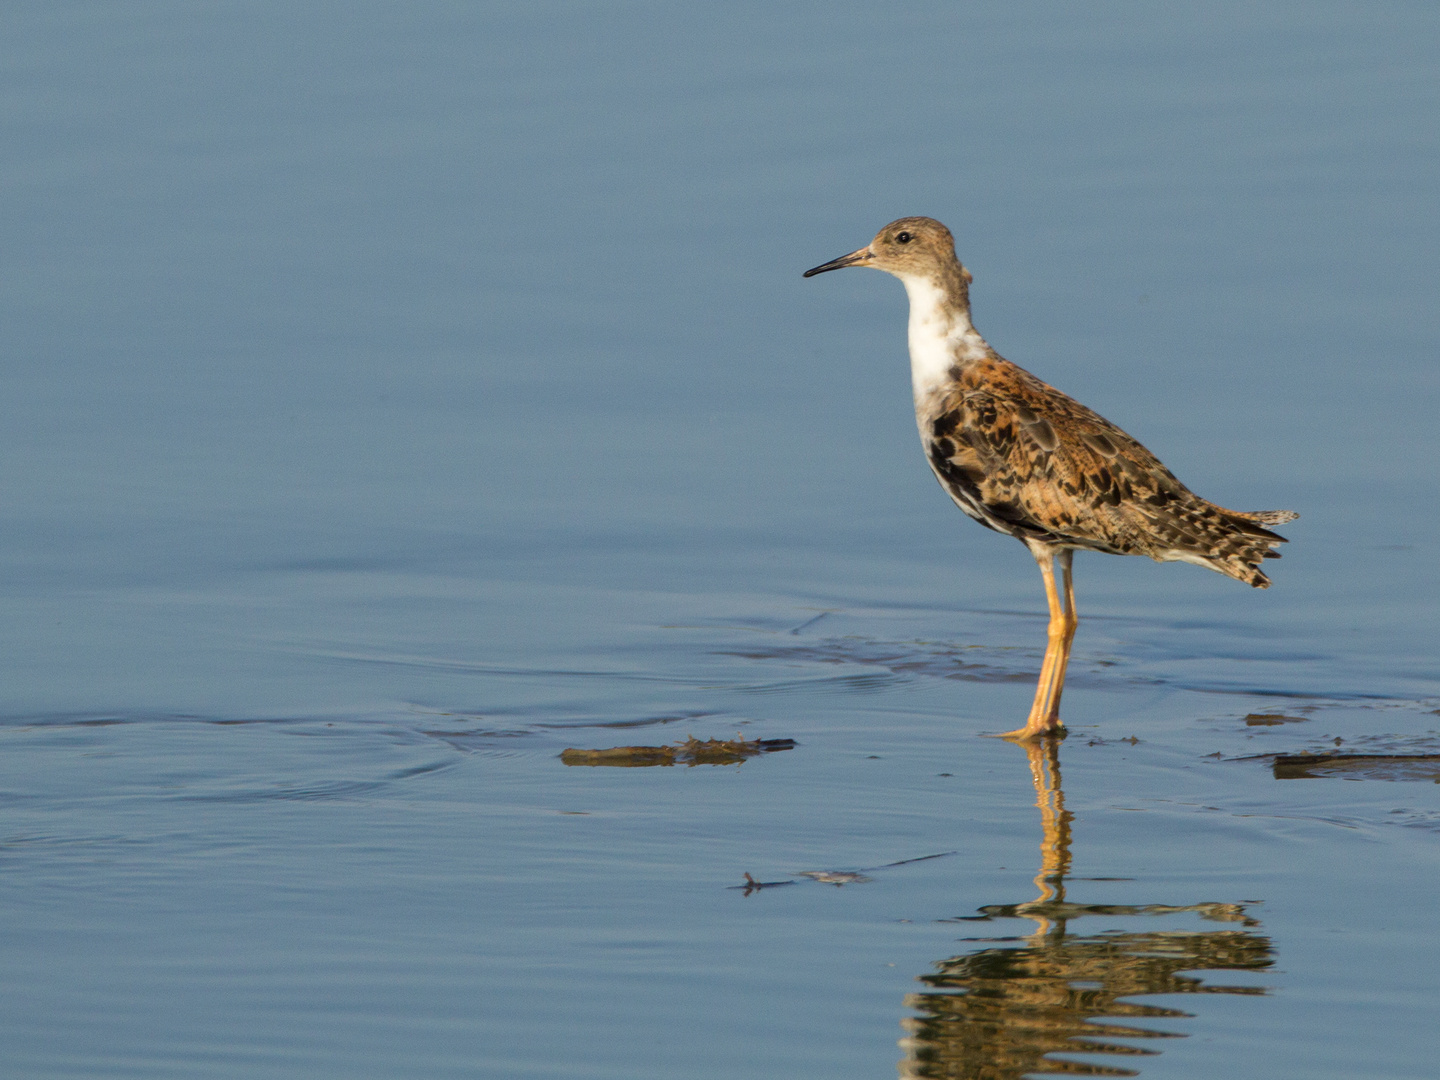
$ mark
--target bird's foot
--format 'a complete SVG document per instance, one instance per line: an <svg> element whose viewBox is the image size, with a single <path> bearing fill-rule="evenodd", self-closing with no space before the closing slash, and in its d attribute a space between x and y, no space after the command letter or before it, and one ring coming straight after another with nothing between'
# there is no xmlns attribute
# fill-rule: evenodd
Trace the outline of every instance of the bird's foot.
<svg viewBox="0 0 1440 1080"><path fill-rule="evenodd" d="M1044 721L1027 723L1026 726L1008 732L992 734L987 736L999 738L1014 742L1024 743L1042 739L1063 739L1069 734L1062 721L1056 717Z"/></svg>

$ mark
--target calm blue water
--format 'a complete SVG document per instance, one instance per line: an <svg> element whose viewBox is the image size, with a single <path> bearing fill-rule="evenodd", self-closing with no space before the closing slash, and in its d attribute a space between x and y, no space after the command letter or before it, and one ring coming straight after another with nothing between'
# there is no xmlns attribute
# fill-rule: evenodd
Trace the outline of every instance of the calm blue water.
<svg viewBox="0 0 1440 1080"><path fill-rule="evenodd" d="M1417 4L738 6L68 3L0 12L0 613L0 1075L20 1077L480 1077L1017 1076L1068 1065L1162 1077L1433 1077L1440 785L1379 768L1346 778L1276 779L1268 755L1293 752L1440 753L1440 513L1435 496L1440 11ZM911 212L946 220L974 277L975 322L995 347L1142 438L1191 488L1228 506L1300 510L1267 593L1187 567L1082 555L1076 562L1081 626L1065 702L1072 733L1053 760L980 736L1022 721L1044 644L1041 582L1022 547L968 523L937 490L915 445L899 284L878 274L799 275ZM799 743L737 766L567 768L559 751L736 735ZM838 888L804 872L862 873Z"/></svg>

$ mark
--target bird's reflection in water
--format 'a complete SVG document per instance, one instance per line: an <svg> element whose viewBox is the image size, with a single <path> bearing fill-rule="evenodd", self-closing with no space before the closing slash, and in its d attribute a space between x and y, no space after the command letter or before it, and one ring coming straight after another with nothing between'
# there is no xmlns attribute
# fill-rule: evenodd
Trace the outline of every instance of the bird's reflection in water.
<svg viewBox="0 0 1440 1080"><path fill-rule="evenodd" d="M1218 993L1264 995L1264 987L1209 984L1189 972L1227 970L1262 971L1273 963L1269 939L1252 929L1259 925L1239 903L1200 903L1189 905L1082 905L1066 900L1072 815L1064 807L1056 740L1026 747L1044 825L1038 899L1018 904L986 906L967 922L1017 918L1033 920L1036 929L1026 937L979 939L995 945L939 962L936 971L920 979L929 989L906 997L906 1004L920 1015L901 1021L910 1034L900 1044L906 1056L900 1064L901 1077L1002 1079L1041 1074L1136 1076L1137 1056L1157 1054L1153 1040L1182 1037L1184 1033L1164 1030L1164 1019L1192 1015L1183 1011L1132 1000L1145 995ZM1196 931L1102 932L1084 936L1071 932L1070 923L1083 917L1167 915L1186 912L1229 926ZM1094 1057L1122 1056L1116 1063L1097 1064Z"/></svg>

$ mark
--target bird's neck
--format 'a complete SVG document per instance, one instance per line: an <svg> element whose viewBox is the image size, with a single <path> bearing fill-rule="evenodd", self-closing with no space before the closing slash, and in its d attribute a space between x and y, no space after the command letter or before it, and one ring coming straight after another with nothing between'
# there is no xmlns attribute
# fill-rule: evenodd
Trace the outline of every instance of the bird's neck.
<svg viewBox="0 0 1440 1080"><path fill-rule="evenodd" d="M968 297L968 274L957 262L951 273L922 277L902 277L910 302L908 337L914 395L917 405L952 380L951 370L986 358L992 350L971 324Z"/></svg>

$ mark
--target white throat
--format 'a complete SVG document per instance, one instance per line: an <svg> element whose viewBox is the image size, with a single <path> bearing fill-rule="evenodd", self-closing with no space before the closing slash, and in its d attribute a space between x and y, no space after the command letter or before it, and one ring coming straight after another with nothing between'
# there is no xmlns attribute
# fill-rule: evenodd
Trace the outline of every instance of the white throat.
<svg viewBox="0 0 1440 1080"><path fill-rule="evenodd" d="M949 370L954 366L985 357L989 347L971 324L967 313L950 304L945 293L930 277L901 277L910 301L908 337L914 397L918 405L950 380Z"/></svg>

